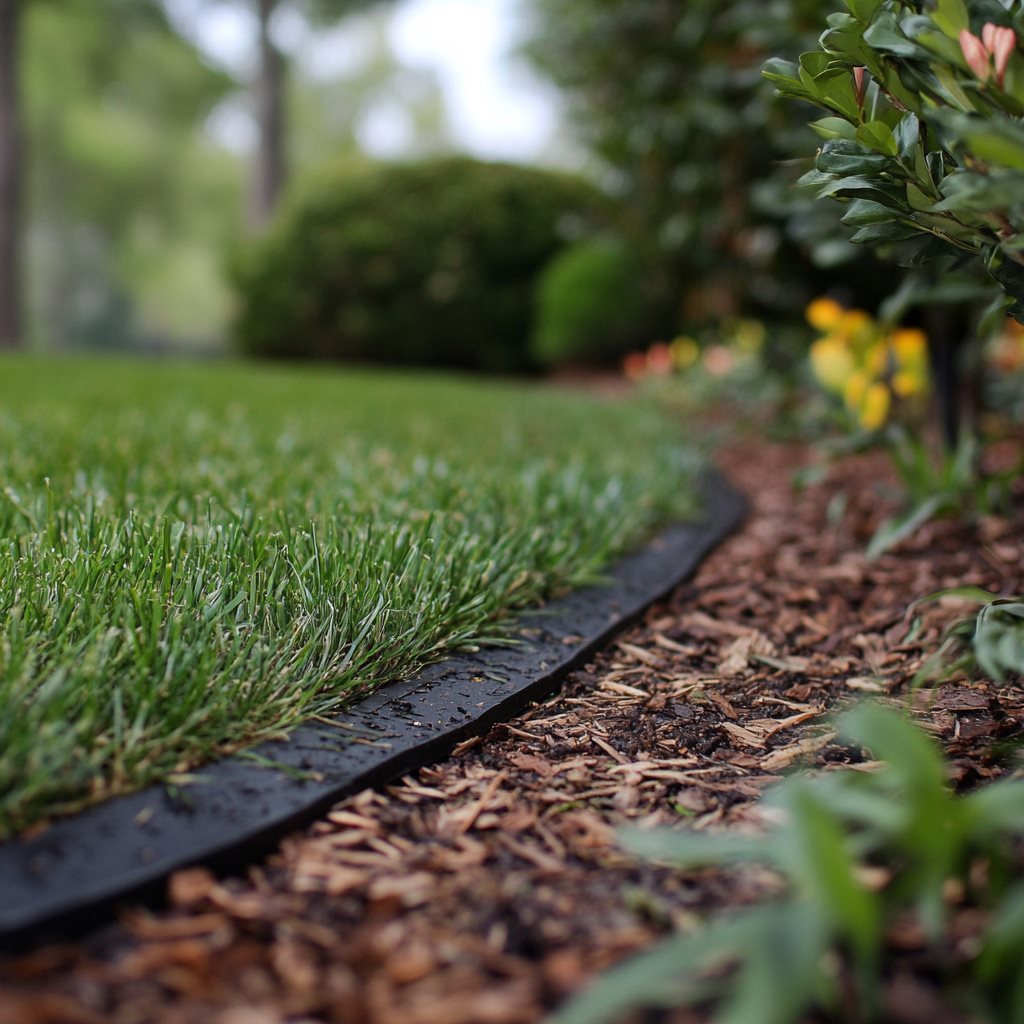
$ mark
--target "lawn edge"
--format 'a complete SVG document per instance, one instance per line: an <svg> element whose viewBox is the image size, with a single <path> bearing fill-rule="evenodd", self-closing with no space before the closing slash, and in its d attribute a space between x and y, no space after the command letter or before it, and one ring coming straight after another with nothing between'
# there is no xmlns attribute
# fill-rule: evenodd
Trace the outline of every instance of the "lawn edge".
<svg viewBox="0 0 1024 1024"><path fill-rule="evenodd" d="M195 781L178 791L160 783L57 821L37 835L0 844L0 946L61 938L71 931L96 925L127 899L160 899L166 877L173 871L199 862L223 871L265 856L285 834L316 819L342 798L368 787L383 785L448 754L455 745L512 716L554 691L566 675L693 574L705 557L744 522L748 503L718 473L708 472L702 482L703 513L699 521L668 527L643 549L624 558L608 571L608 584L582 588L518 618L523 644L455 656L427 668L415 678L387 685L334 717L335 727L310 722L293 730L285 740L260 743L243 756L232 756L191 773ZM272 768L253 760L253 754L282 767Z"/></svg>

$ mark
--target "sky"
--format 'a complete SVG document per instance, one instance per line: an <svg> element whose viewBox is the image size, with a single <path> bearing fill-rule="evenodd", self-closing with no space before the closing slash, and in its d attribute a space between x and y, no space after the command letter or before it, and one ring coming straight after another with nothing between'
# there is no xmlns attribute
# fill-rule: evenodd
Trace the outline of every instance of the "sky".
<svg viewBox="0 0 1024 1024"><path fill-rule="evenodd" d="M393 7L388 36L398 58L404 63L434 69L441 83L453 136L458 146L479 157L525 161L559 159L559 106L554 89L538 79L513 51L521 38L528 0L404 0ZM170 5L178 20L215 60L242 74L251 58L255 27L251 15L239 4L211 4L198 0L172 0ZM330 32L313 34L285 5L274 24L277 41L318 75L329 76L353 59L353 39L358 39L358 23ZM386 110L367 120L360 142L376 156L401 156L402 126L389 122ZM252 127L239 109L224 111L214 126L217 133L241 147L251 144Z"/></svg>

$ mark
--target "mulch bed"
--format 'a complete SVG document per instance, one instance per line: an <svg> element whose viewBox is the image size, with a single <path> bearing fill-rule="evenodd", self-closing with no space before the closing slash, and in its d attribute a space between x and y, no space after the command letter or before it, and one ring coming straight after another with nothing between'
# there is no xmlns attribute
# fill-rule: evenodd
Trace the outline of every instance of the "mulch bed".
<svg viewBox="0 0 1024 1024"><path fill-rule="evenodd" d="M1012 519L988 518L971 527L944 521L927 526L897 551L869 564L862 553L866 540L890 505L886 460L872 455L846 459L823 481L795 494L791 476L811 457L804 448L758 442L757 448L727 450L719 463L755 506L749 525L708 560L693 581L570 679L560 696L462 746L453 757L387 788L353 796L245 876L217 880L202 868L177 873L169 883L167 910L124 909L118 922L81 939L0 961L1 1024L174 1023L216 1024L328 1021L338 1024L525 1024L536 1021L594 974L699 914L756 899L766 880L680 873L631 860L617 848L614 829L622 823L746 828L756 821L756 802L765 787L794 765L839 766L862 756L836 741L829 713L863 694L899 695L961 609L944 602L907 610L915 599L948 586L973 584L1005 593L1024 593L1024 502ZM915 694L915 715L946 746L957 785L1003 774L1006 739L1022 735L1024 688L960 679ZM934 1024L942 1017L924 996L912 1012Z"/></svg>

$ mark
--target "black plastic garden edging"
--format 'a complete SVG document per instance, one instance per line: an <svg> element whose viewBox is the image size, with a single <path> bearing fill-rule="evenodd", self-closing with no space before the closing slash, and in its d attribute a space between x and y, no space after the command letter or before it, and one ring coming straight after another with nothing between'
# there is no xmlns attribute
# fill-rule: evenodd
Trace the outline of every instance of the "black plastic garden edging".
<svg viewBox="0 0 1024 1024"><path fill-rule="evenodd" d="M193 772L188 786L155 785L54 822L40 832L0 844L0 938L5 945L97 919L97 914L128 898L154 893L172 870L201 862L225 868L266 853L285 833L318 817L343 796L395 779L446 754L461 741L514 714L553 691L563 678L611 637L692 574L704 557L739 525L747 511L744 499L713 473L706 478L703 520L667 529L642 551L624 559L610 572L607 584L580 589L520 618L521 644L457 656L432 666L412 680L389 684L337 716L332 726L313 722L294 729L285 740L267 742Z"/></svg>

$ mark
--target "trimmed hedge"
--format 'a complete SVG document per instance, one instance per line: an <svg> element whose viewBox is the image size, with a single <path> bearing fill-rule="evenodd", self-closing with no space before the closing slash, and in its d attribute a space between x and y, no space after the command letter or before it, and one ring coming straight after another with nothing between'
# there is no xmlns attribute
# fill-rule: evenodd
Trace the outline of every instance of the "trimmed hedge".
<svg viewBox="0 0 1024 1024"><path fill-rule="evenodd" d="M566 245L598 229L609 217L609 199L580 177L534 168L451 157L412 163L370 165L321 178L287 206L269 234L238 255L232 275L240 301L235 338L243 351L252 355L466 368L494 372L523 371L536 367L529 350L536 282L541 271Z"/></svg>
<svg viewBox="0 0 1024 1024"><path fill-rule="evenodd" d="M537 292L536 318L530 352L542 365L551 366L574 362L590 363L611 361L651 339L644 332L650 325L653 304L645 290L642 264L623 240L612 237L599 237L584 240L566 249L552 260L541 276Z"/></svg>

